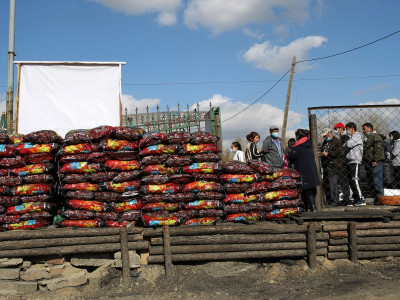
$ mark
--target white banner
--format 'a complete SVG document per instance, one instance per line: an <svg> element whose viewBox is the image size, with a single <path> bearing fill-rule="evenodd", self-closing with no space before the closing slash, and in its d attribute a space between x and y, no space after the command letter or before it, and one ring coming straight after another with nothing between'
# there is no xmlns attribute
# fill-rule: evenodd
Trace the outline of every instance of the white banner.
<svg viewBox="0 0 400 300"><path fill-rule="evenodd" d="M68 64L22 63L20 65L18 132L24 134L34 131L46 129L53 130L63 137L71 129L87 129L102 125L118 126L120 122L121 72L121 67L120 63L104 65L84 63Z"/></svg>

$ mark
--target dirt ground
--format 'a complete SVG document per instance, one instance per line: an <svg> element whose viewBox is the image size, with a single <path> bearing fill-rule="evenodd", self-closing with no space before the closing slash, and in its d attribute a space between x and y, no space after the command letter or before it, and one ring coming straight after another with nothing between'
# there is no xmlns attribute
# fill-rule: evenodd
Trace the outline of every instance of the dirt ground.
<svg viewBox="0 0 400 300"><path fill-rule="evenodd" d="M128 291L122 292L120 273L116 273L114 278L106 285L100 289L88 286L79 289L65 288L53 293L40 293L17 299L150 299L278 299L368 299L400 299L400 258L387 258L378 260L362 261L356 265L347 260L323 261L315 270L310 270L304 260L288 260L272 263L250 262L219 262L200 264L194 266L184 265L174 265L175 273L167 278L163 273L163 267L158 265L142 267L140 272L132 280L132 284Z"/></svg>

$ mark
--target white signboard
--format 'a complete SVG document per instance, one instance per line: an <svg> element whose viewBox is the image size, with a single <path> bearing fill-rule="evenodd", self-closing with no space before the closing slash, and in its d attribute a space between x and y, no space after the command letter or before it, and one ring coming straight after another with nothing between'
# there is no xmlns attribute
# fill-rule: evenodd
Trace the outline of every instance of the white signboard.
<svg viewBox="0 0 400 300"><path fill-rule="evenodd" d="M109 125L116 126L120 125L121 74L121 63L43 62L14 62L20 65L20 78L18 82L18 95L19 103L17 108L18 118L18 133L26 134L33 131L48 129L53 130L63 137L71 129L87 129L102 125Z"/></svg>

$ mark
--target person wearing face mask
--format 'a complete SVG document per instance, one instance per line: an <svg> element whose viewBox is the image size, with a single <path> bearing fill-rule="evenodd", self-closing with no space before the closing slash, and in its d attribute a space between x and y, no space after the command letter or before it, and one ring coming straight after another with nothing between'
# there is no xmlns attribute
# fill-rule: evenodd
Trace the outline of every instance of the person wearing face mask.
<svg viewBox="0 0 400 300"><path fill-rule="evenodd" d="M400 188L400 133L397 131L393 131L389 133L390 141L392 145L392 155L393 175L393 188L398 189Z"/></svg>
<svg viewBox="0 0 400 300"><path fill-rule="evenodd" d="M340 140L334 136L332 130L329 128L324 128L321 134L325 141L322 143L321 150L318 154L321 158L321 160L323 171L323 183L324 191L326 198L327 204L331 206L339 206L339 196L338 175L340 175L343 167L344 151Z"/></svg>
<svg viewBox="0 0 400 300"><path fill-rule="evenodd" d="M385 156L383 144L383 140L381 136L373 131L373 125L370 123L366 123L362 126L364 134L367 138L364 144L364 150L363 161L368 175L370 179L371 177L376 192L376 196L383 195L383 188L384 190L383 181L383 173L382 175L383 167L383 163L385 160Z"/></svg>
<svg viewBox="0 0 400 300"><path fill-rule="evenodd" d="M231 146L231 152L235 153L234 154L233 160L241 161L242 162L246 162L245 160L245 156L243 150L242 152L241 146L239 142L233 142Z"/></svg>
<svg viewBox="0 0 400 300"><path fill-rule="evenodd" d="M270 136L267 137L264 141L262 147L261 153L265 154L262 158L262 160L271 166L278 169L282 168L284 162L283 155L283 151L282 142L279 136L279 129L274 126L270 128Z"/></svg>
<svg viewBox="0 0 400 300"><path fill-rule="evenodd" d="M334 127L335 132L340 138L342 145L346 143L349 139L350 138L348 134L346 133L344 124L342 123L336 123Z"/></svg>

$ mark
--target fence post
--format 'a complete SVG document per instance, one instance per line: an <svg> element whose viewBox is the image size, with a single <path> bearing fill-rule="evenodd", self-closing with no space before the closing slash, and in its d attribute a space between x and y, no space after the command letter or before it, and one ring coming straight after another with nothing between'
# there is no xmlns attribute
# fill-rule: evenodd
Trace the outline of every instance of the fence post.
<svg viewBox="0 0 400 300"><path fill-rule="evenodd" d="M311 270L315 268L317 263L316 258L316 227L315 222L310 222L307 229L307 250L308 264Z"/></svg>
<svg viewBox="0 0 400 300"><path fill-rule="evenodd" d="M318 139L317 122L316 115L314 114L310 114L309 117L309 122L311 139L315 162L317 169L320 182L320 186L317 187L316 204L317 210L320 210L325 207L325 205L323 199L323 192L321 188L322 182L321 169L320 162L318 154Z"/></svg>
<svg viewBox="0 0 400 300"><path fill-rule="evenodd" d="M357 236L356 227L356 223L354 222L349 222L348 227L348 239L349 257L350 261L357 264L358 262L357 242Z"/></svg>

